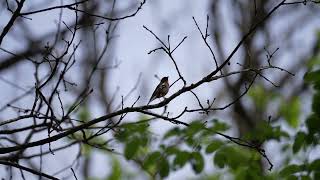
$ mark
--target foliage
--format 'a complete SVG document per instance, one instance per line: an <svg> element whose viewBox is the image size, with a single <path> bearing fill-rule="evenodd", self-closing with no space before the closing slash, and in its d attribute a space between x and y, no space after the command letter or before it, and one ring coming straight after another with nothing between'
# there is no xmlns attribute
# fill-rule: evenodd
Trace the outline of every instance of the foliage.
<svg viewBox="0 0 320 180"><path fill-rule="evenodd" d="M244 138L259 145L266 144L270 141L275 141L283 147L277 152L282 154L283 162L280 166L281 167L266 173L260 164L265 162L257 151L245 147L239 146L219 136L216 132L228 133L231 126L222 120L214 119L206 121L204 120L194 120L187 128L179 125L173 127L167 131L161 136L152 134L150 128L151 121L146 117L142 117L135 123L128 123L121 125L116 134L116 138L119 143L124 145L122 153L127 160L135 162L151 179L168 177L173 172L188 167L192 169L194 174L198 175L196 179L206 179L211 180L229 178L240 180L251 179L300 179L304 180L320 178L320 159L309 159L307 154L319 145L320 129L320 70L312 69L320 64L315 62L315 58L311 58L313 66L309 66L310 70L305 75L304 79L307 84L313 87L313 94L311 108L312 112L302 121L301 114L302 103L299 97L294 98L287 101L277 93L270 93L261 86L257 85L250 89L248 96L255 104L257 109L263 111L267 109L272 103L277 102L279 107L279 117L282 118L291 129L290 131L285 131L280 124L274 124L270 122L271 118L265 120L256 127L254 131L247 133ZM121 172L121 165L118 163L113 166L113 170L109 177L119 177ZM213 167L214 171L212 174L205 171L205 167ZM267 152L267 154L272 154L272 152Z"/></svg>
<svg viewBox="0 0 320 180"><path fill-rule="evenodd" d="M298 131L293 136L292 154L296 155L300 154L301 158L300 163L288 163L288 165L284 166L280 172L279 171L279 176L288 179L320 179L320 158L316 159L309 159L309 152L319 147L320 127L320 77L319 60L319 56L317 55L311 58L308 65L309 71L305 73L304 80L309 86L313 87L314 92L313 93L311 108L311 112L303 123L304 130L303 128ZM289 158L293 160L296 158ZM320 45L320 40L318 44Z"/></svg>

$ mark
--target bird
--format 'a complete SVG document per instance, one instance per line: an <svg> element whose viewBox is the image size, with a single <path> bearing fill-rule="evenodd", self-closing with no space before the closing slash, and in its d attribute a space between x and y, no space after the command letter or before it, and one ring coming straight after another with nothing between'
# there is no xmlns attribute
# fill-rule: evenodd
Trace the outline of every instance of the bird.
<svg viewBox="0 0 320 180"><path fill-rule="evenodd" d="M164 97L168 92L169 90L169 86L168 77L163 77L160 82L157 86L152 94L152 95L148 103L148 106L150 102L158 98Z"/></svg>

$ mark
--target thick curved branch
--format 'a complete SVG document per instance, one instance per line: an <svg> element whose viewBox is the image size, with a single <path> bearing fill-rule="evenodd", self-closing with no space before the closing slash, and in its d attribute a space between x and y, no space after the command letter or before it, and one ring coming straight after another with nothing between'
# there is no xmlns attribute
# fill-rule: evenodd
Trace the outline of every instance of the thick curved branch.
<svg viewBox="0 0 320 180"><path fill-rule="evenodd" d="M103 19L110 21L117 21L125 19L132 17L134 17L142 8L142 7L146 2L146 0L143 0L140 4L139 6L134 13L120 17L115 17L115 18L103 16L95 14L90 13L83 10L77 9L73 7L68 7L68 9L74 10L80 12L89 16L95 17Z"/></svg>
<svg viewBox="0 0 320 180"><path fill-rule="evenodd" d="M59 134L46 138L36 141L20 145L2 148L0 148L0 154L4 154L24 149L41 145L56 141L69 135L98 123L109 119L113 117L120 116L126 114L130 112L138 112L146 110L151 109L162 107L166 105L175 98L186 92L190 91L196 88L205 83L212 81L212 77L224 67L231 59L235 53L250 34L255 31L255 29L269 17L270 17L272 13L276 11L286 1L283 0L266 15L261 21L251 28L247 34L243 37L236 47L225 61L215 70L197 82L188 86L185 86L165 100L157 104L152 105L148 105L137 107L127 107L122 109L100 117L92 120L83 124L76 126L69 130L63 132Z"/></svg>
<svg viewBox="0 0 320 180"><path fill-rule="evenodd" d="M53 10L58 9L68 8L76 5L82 4L90 0L83 0L85 1L76 2L71 4L56 6L43 9L33 11L20 13L20 15L25 16L29 15L34 14L40 13Z"/></svg>

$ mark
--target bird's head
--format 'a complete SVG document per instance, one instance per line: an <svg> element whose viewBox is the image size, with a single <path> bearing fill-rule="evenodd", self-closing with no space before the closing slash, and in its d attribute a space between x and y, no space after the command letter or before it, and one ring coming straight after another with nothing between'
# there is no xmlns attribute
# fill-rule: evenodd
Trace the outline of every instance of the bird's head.
<svg viewBox="0 0 320 180"><path fill-rule="evenodd" d="M168 80L168 75L167 77L163 77L161 80L161 82L167 82Z"/></svg>

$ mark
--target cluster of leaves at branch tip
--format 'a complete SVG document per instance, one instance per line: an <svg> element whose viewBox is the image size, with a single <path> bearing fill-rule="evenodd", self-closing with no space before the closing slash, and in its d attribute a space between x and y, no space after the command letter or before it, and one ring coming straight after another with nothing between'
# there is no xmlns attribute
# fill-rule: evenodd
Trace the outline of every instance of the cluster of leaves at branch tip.
<svg viewBox="0 0 320 180"><path fill-rule="evenodd" d="M145 123L128 123L121 125L120 125L115 136L117 140L125 145L124 150L124 154L125 158L129 160L135 158L133 157L138 156L145 153L143 152L146 151L150 142L151 138L149 130L149 123L147 122Z"/></svg>
<svg viewBox="0 0 320 180"><path fill-rule="evenodd" d="M137 161L143 161L142 168L150 174L158 175L163 178L169 176L170 172L178 170L189 164L193 171L197 174L201 173L204 169L207 157L211 155L213 165L219 168L223 168L228 167L235 171L240 171L239 169L246 167L250 164L250 169L257 169L254 171L248 171L248 173L243 173L241 170L241 176L248 177L254 177L258 176L262 169L257 168L261 157L257 152L244 148L239 147L229 142L218 137L216 132L222 132L226 131L231 127L222 121L214 119L208 121L200 120L196 120L190 123L190 126L186 127L176 126L166 132L160 141L160 144L155 144L152 135L149 131L149 124L142 119L141 118L140 123L130 123L122 125L116 136L119 141L125 143L124 155L127 159Z"/></svg>
<svg viewBox="0 0 320 180"><path fill-rule="evenodd" d="M111 171L112 170L110 174L106 179L107 180L120 180L121 178L122 171L120 162L119 161L116 157L112 157L112 167Z"/></svg>
<svg viewBox="0 0 320 180"><path fill-rule="evenodd" d="M244 135L243 139L244 139L250 142L255 143L255 145L259 146L264 142L270 140L275 140L279 142L280 142L281 138L285 138L289 140L290 136L286 131L282 130L281 126L279 125L274 126L276 125L271 126L266 119L265 121L260 122L255 129L250 132L248 132Z"/></svg>

